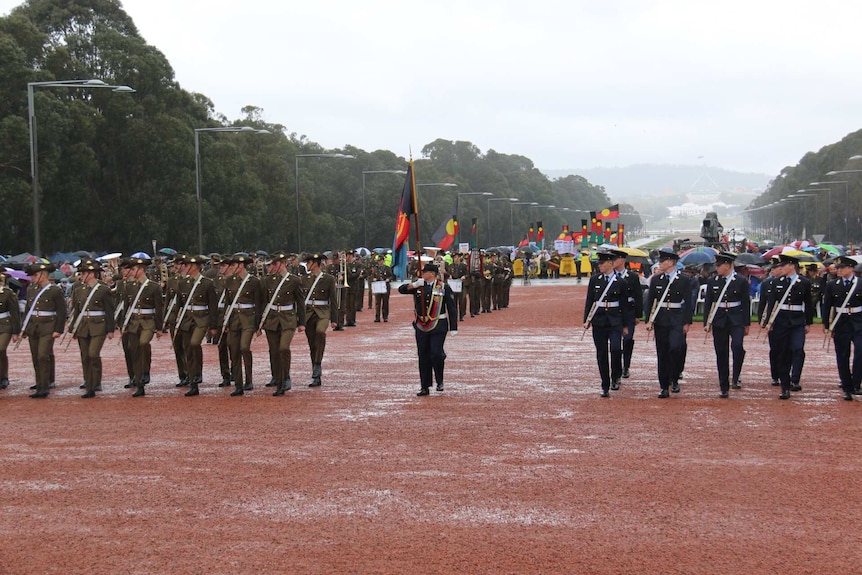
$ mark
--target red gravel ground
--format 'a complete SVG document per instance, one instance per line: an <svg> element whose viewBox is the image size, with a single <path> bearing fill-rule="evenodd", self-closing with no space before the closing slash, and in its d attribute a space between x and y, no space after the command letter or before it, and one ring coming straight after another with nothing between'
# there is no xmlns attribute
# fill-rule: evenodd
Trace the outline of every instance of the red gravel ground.
<svg viewBox="0 0 862 575"><path fill-rule="evenodd" d="M601 399L591 338L580 339L584 288L564 281L513 287L511 308L465 321L458 335L447 341L446 391L417 399L418 379L408 297L394 296L390 323L372 324L373 312L359 313L359 326L329 335L322 388L307 388L310 368L304 335L294 339L294 389L281 399L270 395L264 338L255 341L256 390L236 399L220 388L215 347L205 347L205 384L198 398L181 397L166 338L156 344L154 377L144 398L133 399L125 389L119 346L107 343L105 389L96 399L82 401L77 350L58 351L58 387L46 401L26 398L33 374L24 345L12 354L12 387L0 393L3 435L0 447L0 573L172 573L600 573L617 574L674 573L854 573L862 560L860 498L862 405L840 400L833 355L821 349L822 333L817 325L809 338L802 391L783 402L768 381L766 342L750 337L742 390L719 400L712 350L698 330L689 335L688 363L681 393L658 401L653 343L638 331L634 373L610 399Z"/></svg>

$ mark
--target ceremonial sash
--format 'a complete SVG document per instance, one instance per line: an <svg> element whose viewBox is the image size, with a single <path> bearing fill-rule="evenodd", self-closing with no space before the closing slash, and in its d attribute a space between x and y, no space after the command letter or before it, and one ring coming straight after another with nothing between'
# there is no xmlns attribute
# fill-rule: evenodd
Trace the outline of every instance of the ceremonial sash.
<svg viewBox="0 0 862 575"><path fill-rule="evenodd" d="M424 306L424 315L416 314L416 326L420 331L427 332L431 331L437 326L441 312L443 297L445 293L444 289L439 281L435 279L433 284L431 284L431 295L427 306ZM424 298L425 285L422 288L422 297Z"/></svg>
<svg viewBox="0 0 862 575"><path fill-rule="evenodd" d="M35 310L36 304L42 295L52 284L49 282L40 290L34 298L30 308L27 313L24 320L21 331L24 332Z"/></svg>
<svg viewBox="0 0 862 575"><path fill-rule="evenodd" d="M71 334L75 336L85 312L89 309L89 305L94 295L100 286L97 282L94 287L88 296L81 310L78 314L72 326Z"/></svg>

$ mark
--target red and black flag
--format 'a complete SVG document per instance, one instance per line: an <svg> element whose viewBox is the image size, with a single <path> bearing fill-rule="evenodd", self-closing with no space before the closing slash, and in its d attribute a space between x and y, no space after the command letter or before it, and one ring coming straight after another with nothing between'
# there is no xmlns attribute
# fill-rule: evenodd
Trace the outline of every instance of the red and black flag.
<svg viewBox="0 0 862 575"><path fill-rule="evenodd" d="M619 213L619 204L615 204L607 208L602 209L598 214L600 218L604 221L612 219L618 219L620 214Z"/></svg>
<svg viewBox="0 0 862 575"><path fill-rule="evenodd" d="M544 238L544 231L543 226L541 221L537 221L537 229L538 229L537 233L536 242L542 242Z"/></svg>
<svg viewBox="0 0 862 575"><path fill-rule="evenodd" d="M457 239L458 235L458 228L457 211L452 211L443 221L431 238L432 242L438 247L445 251L447 251Z"/></svg>

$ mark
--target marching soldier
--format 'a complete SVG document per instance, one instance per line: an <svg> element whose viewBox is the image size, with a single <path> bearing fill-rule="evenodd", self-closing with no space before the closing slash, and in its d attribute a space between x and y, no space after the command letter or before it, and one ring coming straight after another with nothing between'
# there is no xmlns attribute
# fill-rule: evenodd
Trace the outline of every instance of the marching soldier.
<svg viewBox="0 0 862 575"><path fill-rule="evenodd" d="M798 259L784 254L780 254L779 268L781 276L775 283L766 307L767 320L767 329L773 336L769 343L776 353L775 361L781 387L780 399L790 399L790 391L801 391L801 373L804 363L805 354L804 347L806 336L813 322L814 312L810 297L811 285L808 279L799 275Z"/></svg>
<svg viewBox="0 0 862 575"><path fill-rule="evenodd" d="M379 255L377 264L370 270L369 277L372 283L377 282L385 282L385 292L374 294L375 304L375 318L374 322L379 323L382 315L383 322L388 322L389 308L389 301L391 289L391 281L395 279L395 275L389 266L385 265L385 259L383 255Z"/></svg>
<svg viewBox="0 0 862 575"><path fill-rule="evenodd" d="M78 269L80 276L80 287L74 291L71 300L72 319L68 330L73 339L77 340L79 346L85 390L81 398L93 398L96 391L101 391L102 371L101 351L106 338L112 339L115 327L114 320L114 301L110 288L98 280L102 269L99 262L91 260L81 264Z"/></svg>
<svg viewBox="0 0 862 575"><path fill-rule="evenodd" d="M483 298L484 283L484 258L481 252L473 251L470 255L469 270L470 268L470 276L469 309L471 318L479 314L481 310L481 302Z"/></svg>
<svg viewBox="0 0 862 575"><path fill-rule="evenodd" d="M731 385L735 389L740 389L740 375L745 354L743 343L744 337L749 334L751 306L748 281L741 275L736 274L733 265L736 257L733 253L721 252L715 256L716 274L708 279L704 300L704 328L706 332L712 331L720 388L720 398L728 398ZM729 369L729 354L732 350L732 375Z"/></svg>
<svg viewBox="0 0 862 575"><path fill-rule="evenodd" d="M626 283L614 273L614 262L616 255L611 252L599 252L598 257L599 273L592 276L588 285L584 313L584 330L591 328L601 380L601 397L609 397L609 389L619 389L619 380L621 373L622 337L627 334L628 329L625 323L625 313L628 307Z"/></svg>
<svg viewBox="0 0 862 575"><path fill-rule="evenodd" d="M469 288L470 278L468 267L462 260L462 254L458 252L452 253L453 262L449 267L450 279L461 280L461 289L456 293L453 289L453 294L458 314L459 321L463 321L466 313L467 301L467 289Z"/></svg>
<svg viewBox="0 0 862 575"><path fill-rule="evenodd" d="M290 347L295 331L304 332L306 319L301 277L287 271L287 254L282 251L276 251L271 254L269 274L262 279L262 288L267 302L258 329L258 336L263 329L266 333L270 359L270 364L273 376L278 386L273 396L281 396L292 387L290 373L292 357Z"/></svg>
<svg viewBox="0 0 862 575"><path fill-rule="evenodd" d="M199 396L199 386L202 382L203 360L202 343L208 331L213 335L218 334L217 317L217 300L212 280L203 276L201 270L207 257L200 255L187 257L184 263L188 275L181 279L179 284L177 305L181 306L177 321L175 338L182 338L182 345L184 352L190 388L184 396Z"/></svg>
<svg viewBox="0 0 862 575"><path fill-rule="evenodd" d="M121 258L117 263L117 275L114 276L113 299L115 303L114 314L114 326L118 325L125 311L125 296L127 280L127 276L129 272L128 262L127 258ZM134 366L132 356L129 347L128 337L120 333L120 341L128 377L128 382L123 386L127 389L133 387L134 371ZM96 260L82 260L81 265L95 261ZM78 282L75 289L80 289L82 286L82 282ZM86 386L86 382L80 387L83 388ZM109 267L108 274L112 273Z"/></svg>
<svg viewBox="0 0 862 575"><path fill-rule="evenodd" d="M333 330L336 331L343 331L345 324L346 289L344 286L344 275L341 269L341 254L337 251L333 251L331 261L324 270L335 279L336 285L336 295L329 304L335 309L336 325Z"/></svg>
<svg viewBox="0 0 862 575"><path fill-rule="evenodd" d="M263 306L263 294L259 278L249 273L248 268L253 262L249 254L241 252L233 255L234 273L226 279L225 298L227 304L222 330L226 334L229 347L232 378L236 389L229 395L240 396L246 391L253 389L253 359L251 349L252 338L259 324Z"/></svg>
<svg viewBox="0 0 862 575"><path fill-rule="evenodd" d="M6 275L0 273L0 389L6 389L9 385L9 366L7 350L11 340L17 343L21 329L21 320L17 294L10 288L6 286Z"/></svg>
<svg viewBox="0 0 862 575"><path fill-rule="evenodd" d="M497 253L486 254L484 264L483 274L482 302L482 313L492 313L492 299L494 299L494 280L496 273Z"/></svg>
<svg viewBox="0 0 862 575"><path fill-rule="evenodd" d="M680 392L678 377L681 372L680 365L685 338L692 322L693 309L690 284L676 268L680 256L668 248L663 248L659 253L659 272L651 278L644 309L650 310L646 329L655 331L655 341L657 356L657 369L660 388L659 398L667 398L669 389L674 393Z"/></svg>
<svg viewBox="0 0 862 575"><path fill-rule="evenodd" d="M145 396L145 386L149 381L151 362L151 344L153 337L160 338L163 325L164 301L159 283L148 279L145 271L152 261L148 257L133 257L128 260L129 267L128 280L126 286L124 308L126 310L122 320L121 332L127 339L132 358L134 369L133 381L135 389L133 397Z"/></svg>
<svg viewBox="0 0 862 575"><path fill-rule="evenodd" d="M59 338L64 329L66 317L66 304L63 290L51 282L49 274L56 269L52 263L36 262L27 267L26 272L33 279L27 290L27 299L22 327L23 336L29 340L29 345L36 378L35 391L29 398L47 398L54 371L54 360L53 347L55 339Z"/></svg>
<svg viewBox="0 0 862 575"><path fill-rule="evenodd" d="M769 276L760 283L760 294L757 312L758 319L761 326L765 327L768 318L765 315L766 305L775 287L775 283L781 276L781 267L778 265L779 259L777 255L772 258L772 266L769 271ZM772 386L780 386L776 360L776 346L772 345L773 336L772 332L768 332L767 336L770 348L768 355L770 369L771 383Z"/></svg>
<svg viewBox="0 0 862 575"><path fill-rule="evenodd" d="M183 346L183 338L177 336L177 321L182 305L179 301L179 285L185 281L188 268L185 254L176 254L171 263L172 270L167 282L167 291L165 295L166 308L165 312L164 325L169 328L179 380L175 387L189 386L189 381L185 350Z"/></svg>
<svg viewBox="0 0 862 575"><path fill-rule="evenodd" d="M839 256L833 261L839 277L828 282L825 287L824 302L824 324L826 328L826 337L833 337L835 341L835 351L837 367L842 387L844 400L853 401L853 394L860 395L860 384L862 384L862 326L862 288L860 280L854 273L854 268L858 262L846 256ZM853 348L853 359L851 365L851 343Z"/></svg>
<svg viewBox="0 0 862 575"><path fill-rule="evenodd" d="M327 327L337 328L337 308L335 307L336 289L335 277L323 271L321 267L325 259L323 255L315 253L305 257L310 273L303 278L303 289L306 295L304 300L306 325L305 333L308 341L312 366L312 380L308 387L317 387L321 385L322 363L326 342L326 331Z"/></svg>
<svg viewBox="0 0 862 575"><path fill-rule="evenodd" d="M364 286L364 271L361 265L356 261L354 251L348 251L345 256L346 260L344 267L346 271L344 294L345 298L343 307L346 318L345 327L356 327L356 321L357 305L361 306L362 300L362 286Z"/></svg>
<svg viewBox="0 0 862 575"><path fill-rule="evenodd" d="M215 265L204 274L213 281L218 301L217 323L221 326L224 321L226 306L225 284L229 268L232 264L230 257L212 254L210 259ZM217 346L220 372L222 380L218 387L227 387L231 385L232 380L228 344L228 338L222 333L209 340Z"/></svg>
<svg viewBox="0 0 862 575"><path fill-rule="evenodd" d="M413 323L417 346L421 389L416 396L429 396L433 373L437 391L444 391L444 366L446 355L443 349L448 332L457 333L457 313L451 289L438 279L439 268L432 263L426 263L422 269L422 278L412 283L404 283L398 287L399 294L413 294L415 319Z"/></svg>
<svg viewBox="0 0 862 575"><path fill-rule="evenodd" d="M625 264L627 255L624 251L616 250L609 250L616 257L613 261L614 271L625 287L625 299L627 304L623 310L624 326L627 330L622 337L622 352L621 356L622 364L618 370L622 378L629 378L629 372L633 353L635 328L643 314L643 292L638 274L627 269ZM620 380L616 379L612 384L612 389L619 388Z"/></svg>

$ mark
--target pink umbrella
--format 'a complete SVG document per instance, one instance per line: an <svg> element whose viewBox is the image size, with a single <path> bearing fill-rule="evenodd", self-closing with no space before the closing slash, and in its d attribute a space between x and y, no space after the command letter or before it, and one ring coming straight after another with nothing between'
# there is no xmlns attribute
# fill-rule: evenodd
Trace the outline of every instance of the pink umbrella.
<svg viewBox="0 0 862 575"><path fill-rule="evenodd" d="M32 281L32 278L22 271L18 270L10 269L6 269L3 273L9 276L19 280L28 281Z"/></svg>

